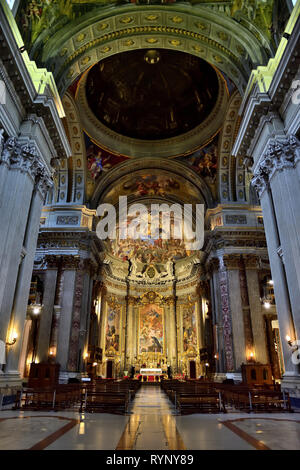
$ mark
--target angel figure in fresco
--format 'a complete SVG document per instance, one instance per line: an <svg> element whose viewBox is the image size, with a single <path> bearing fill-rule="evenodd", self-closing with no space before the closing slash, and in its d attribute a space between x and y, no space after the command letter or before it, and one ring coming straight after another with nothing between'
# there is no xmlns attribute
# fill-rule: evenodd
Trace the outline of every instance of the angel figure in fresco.
<svg viewBox="0 0 300 470"><path fill-rule="evenodd" d="M102 163L101 152L99 151L97 156L92 156L88 158L87 163L88 169L91 175L92 179L96 179L102 171L103 169Z"/></svg>
<svg viewBox="0 0 300 470"><path fill-rule="evenodd" d="M217 169L217 144L212 144L198 151L189 158L188 163L192 166L195 171L203 177L209 179L209 182L213 183L216 177Z"/></svg>
<svg viewBox="0 0 300 470"><path fill-rule="evenodd" d="M106 172L111 168L110 159L110 155L106 155L104 156L99 148L92 143L87 150L87 164L89 172L90 172L91 178L95 180L102 172Z"/></svg>

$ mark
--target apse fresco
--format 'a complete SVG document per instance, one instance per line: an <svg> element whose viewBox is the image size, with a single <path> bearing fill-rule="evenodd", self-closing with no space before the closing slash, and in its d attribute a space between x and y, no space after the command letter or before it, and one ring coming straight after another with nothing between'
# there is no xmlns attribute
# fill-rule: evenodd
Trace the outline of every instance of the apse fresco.
<svg viewBox="0 0 300 470"><path fill-rule="evenodd" d="M105 198L105 202L109 202L113 204L117 203L120 195L125 196L133 195L141 197L153 196L164 197L170 195L177 196L179 200L191 203L201 203L202 198L195 186L194 186L185 179L178 176L172 178L168 172L161 170L141 170L124 177L120 179L118 183L108 192Z"/></svg>
<svg viewBox="0 0 300 470"><path fill-rule="evenodd" d="M140 239L134 239L129 237L123 240L119 238L120 227L118 225L116 239L108 240L107 243L109 252L123 261L134 259L144 264L159 263L164 263L170 260L175 261L189 256L192 252L187 250L184 239L177 239L173 238L174 232L178 226L180 220L171 215L170 222L170 239L163 239L164 233L164 229L160 219L159 238L155 239L151 237L151 218L149 214L145 226L142 222L137 228L140 233ZM128 227L136 216L128 216L126 223Z"/></svg>
<svg viewBox="0 0 300 470"><path fill-rule="evenodd" d="M151 174L143 174L145 175L140 175L136 178L123 184L122 188L125 192L129 191L137 196L164 196L174 190L180 190L180 183L175 179L171 177L167 178L163 176Z"/></svg>
<svg viewBox="0 0 300 470"><path fill-rule="evenodd" d="M148 305L140 309L139 349L139 353L158 352L156 353L163 352L163 309L153 304L148 304Z"/></svg>
<svg viewBox="0 0 300 470"><path fill-rule="evenodd" d="M183 348L184 352L190 352L188 351L194 352L197 347L197 343L196 320L196 311L195 313L196 306L195 305L184 308L183 313Z"/></svg>
<svg viewBox="0 0 300 470"><path fill-rule="evenodd" d="M104 174L110 170L111 168L127 159L127 157L123 156L117 156L112 154L101 148L96 144L84 133L85 142L86 148L87 164L87 168L89 173L90 178L95 181L99 176Z"/></svg>
<svg viewBox="0 0 300 470"><path fill-rule="evenodd" d="M116 352L119 352L120 332L120 320L121 308L116 306L114 307L108 306L107 318L106 331L106 345L105 347L106 351L113 350Z"/></svg>

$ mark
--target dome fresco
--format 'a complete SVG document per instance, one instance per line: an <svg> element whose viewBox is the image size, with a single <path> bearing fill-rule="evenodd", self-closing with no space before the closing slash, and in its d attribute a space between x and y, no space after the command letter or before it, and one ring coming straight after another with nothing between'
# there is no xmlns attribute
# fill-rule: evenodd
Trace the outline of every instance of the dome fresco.
<svg viewBox="0 0 300 470"><path fill-rule="evenodd" d="M166 49L156 50L143 49L125 52L108 57L97 64L89 71L86 83L86 94L88 105L98 120L108 128L124 136L144 140L159 140L174 137L185 133L195 128L208 117L215 106L219 91L218 78L215 69L204 60L185 53Z"/></svg>

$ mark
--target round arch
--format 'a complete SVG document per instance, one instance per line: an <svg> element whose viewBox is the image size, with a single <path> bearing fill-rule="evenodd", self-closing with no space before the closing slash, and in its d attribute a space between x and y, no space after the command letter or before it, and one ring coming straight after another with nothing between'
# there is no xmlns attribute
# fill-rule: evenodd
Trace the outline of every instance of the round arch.
<svg viewBox="0 0 300 470"><path fill-rule="evenodd" d="M204 201L207 209L213 207L214 203L210 189L203 179L189 167L183 163L172 160L164 159L144 158L140 160L129 160L122 163L113 169L101 179L95 189L91 202L91 207L96 208L100 202L104 201L106 196L112 188L115 188L118 182L124 177L129 175L132 180L134 175L142 171L145 172L149 171L152 172L155 170L167 173L172 177L182 178L184 176L185 180L198 192L200 201Z"/></svg>

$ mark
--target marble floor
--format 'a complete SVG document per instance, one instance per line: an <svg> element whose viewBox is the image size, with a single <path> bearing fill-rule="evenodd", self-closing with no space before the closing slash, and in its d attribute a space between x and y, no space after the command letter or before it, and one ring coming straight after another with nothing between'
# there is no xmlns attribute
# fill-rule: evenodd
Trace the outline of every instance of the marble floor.
<svg viewBox="0 0 300 470"><path fill-rule="evenodd" d="M128 415L124 416L101 413L90 414L68 411L60 412L0 411L0 450L17 450L25 449L40 450L44 449L51 450L185 450L291 450L300 449L300 413L262 414L229 413L225 414L197 414L186 416L177 416L172 404L162 390L155 386L142 386L131 405Z"/></svg>

